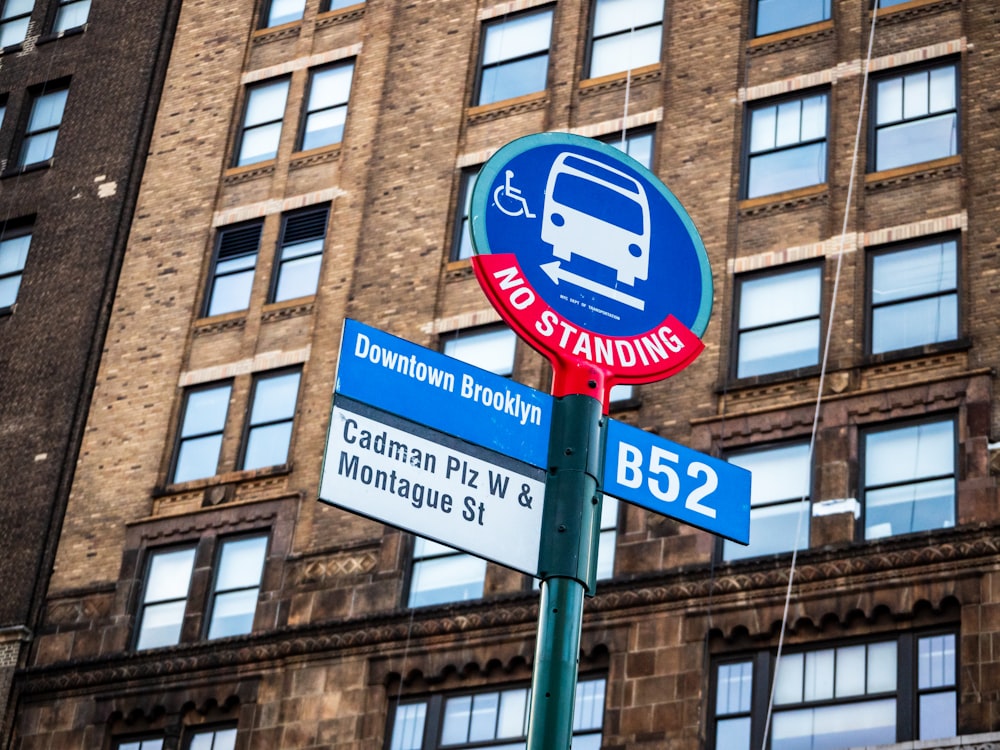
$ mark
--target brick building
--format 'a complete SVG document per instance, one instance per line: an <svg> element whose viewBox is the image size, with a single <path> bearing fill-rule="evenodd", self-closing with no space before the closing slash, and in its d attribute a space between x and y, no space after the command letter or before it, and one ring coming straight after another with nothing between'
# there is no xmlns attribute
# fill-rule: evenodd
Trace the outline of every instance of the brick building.
<svg viewBox="0 0 1000 750"><path fill-rule="evenodd" d="M0 581L0 705L6 706L14 668L24 665L56 547L60 520L65 507L114 291L114 282L123 255L156 104L158 81L166 67L173 1L106 3L84 0L0 3L0 478Z"/></svg>
<svg viewBox="0 0 1000 750"><path fill-rule="evenodd" d="M614 142L659 174L692 214L708 249L715 277L715 309L701 358L672 380L615 393L613 416L754 471L751 547L741 548L656 514L605 501L599 584L584 617L574 748L645 748L842 748L863 745L996 748L1000 743L1000 547L996 514L1000 408L993 395L1000 344L997 298L1000 10L989 0L882 0L876 15L869 0L724 0L691 4L623 0L364 2L189 0L183 3L42 618L27 667L17 673L11 748L420 750L519 746L539 602L529 578L316 502L342 321L350 317L545 390L549 366L499 324L468 268L468 195L477 168L502 144L530 132L568 131ZM860 122L859 158L852 188L852 155Z"/></svg>

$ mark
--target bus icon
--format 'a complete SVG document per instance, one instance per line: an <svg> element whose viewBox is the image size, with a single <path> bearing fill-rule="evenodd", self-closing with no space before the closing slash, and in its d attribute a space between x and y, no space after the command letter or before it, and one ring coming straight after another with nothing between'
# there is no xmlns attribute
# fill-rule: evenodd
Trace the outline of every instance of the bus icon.
<svg viewBox="0 0 1000 750"><path fill-rule="evenodd" d="M554 161L548 175L545 193L541 239L552 246L554 257L569 261L575 254L615 270L618 282L634 286L636 279L647 280L648 274L650 239L650 212L646 191L640 182L626 173L592 158L571 152L562 152Z"/></svg>

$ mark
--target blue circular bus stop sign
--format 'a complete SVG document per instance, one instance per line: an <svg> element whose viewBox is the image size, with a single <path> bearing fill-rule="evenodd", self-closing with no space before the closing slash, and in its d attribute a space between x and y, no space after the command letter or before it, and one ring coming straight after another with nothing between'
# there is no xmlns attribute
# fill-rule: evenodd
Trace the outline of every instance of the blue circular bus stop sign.
<svg viewBox="0 0 1000 750"><path fill-rule="evenodd" d="M485 163L474 187L470 214L475 273L491 302L517 333L550 359L556 371L555 395L598 392L605 401L612 384L649 382L667 377L688 366L704 347L700 339L711 315L713 285L707 254L694 224L677 199L655 175L620 150L592 139L560 132L526 136L507 144Z"/></svg>

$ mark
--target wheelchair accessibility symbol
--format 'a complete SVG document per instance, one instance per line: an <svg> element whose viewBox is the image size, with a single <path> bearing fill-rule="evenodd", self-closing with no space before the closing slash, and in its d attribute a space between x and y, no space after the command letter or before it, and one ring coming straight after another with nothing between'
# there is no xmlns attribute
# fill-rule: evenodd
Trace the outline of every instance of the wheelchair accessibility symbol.
<svg viewBox="0 0 1000 750"><path fill-rule="evenodd" d="M498 185L493 195L494 203L501 212L512 217L524 216L529 219L536 218L536 214L530 211L527 200L523 196L520 189L515 187L510 183L515 173L511 170L505 170L505 179L504 184ZM510 204L516 204L516 209L508 208L501 199L501 195Z"/></svg>

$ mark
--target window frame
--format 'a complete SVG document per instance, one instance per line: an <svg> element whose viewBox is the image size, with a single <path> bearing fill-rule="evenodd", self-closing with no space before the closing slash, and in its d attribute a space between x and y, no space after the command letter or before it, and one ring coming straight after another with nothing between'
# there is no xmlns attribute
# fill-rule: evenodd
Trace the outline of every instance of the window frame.
<svg viewBox="0 0 1000 750"><path fill-rule="evenodd" d="M740 190L740 200L758 200L780 195L784 193L807 189L829 184L830 152L830 132L832 119L831 106L831 90L828 86L802 90L774 97L770 97L745 102L742 135ZM800 105L799 131L801 136L802 127L801 106L807 100L820 96L824 98L825 120L823 138L800 139L793 144L779 145L756 151L752 151L754 113L772 107L776 108L775 119L775 128L779 127L777 111L783 104L798 101ZM754 159L759 157L792 152L796 150L810 147L818 144L823 144L823 181L792 187L784 187L777 191L751 195L751 166Z"/></svg>
<svg viewBox="0 0 1000 750"><path fill-rule="evenodd" d="M666 8L666 3L661 3L661 14L658 22L648 23L597 36L595 30L597 18L597 7L603 0L592 0L589 4L589 17L587 33L587 40L583 69L587 71L584 80L620 75L628 71L648 66L662 64L663 58L664 35ZM650 62L613 71L595 74L593 70L595 45L601 41L632 34L659 26L660 32L660 38L658 54L655 62Z"/></svg>
<svg viewBox="0 0 1000 750"><path fill-rule="evenodd" d="M200 317L207 318L239 312L244 312L249 309L258 263L260 256L264 225L264 219L255 219L248 221L217 228L208 274L207 282ZM220 258L227 237L253 228L257 228L256 248L253 253L254 261L251 271L250 288L247 294L247 301L245 307L219 312L211 312L218 279L223 278L245 272L245 269L225 273L221 275L217 272L220 260L228 260L251 255L247 252L242 252L229 258Z"/></svg>
<svg viewBox="0 0 1000 750"><path fill-rule="evenodd" d="M144 557L142 566L143 574L136 604L133 629L130 640L130 651L135 652L146 651L158 648L171 648L184 642L184 628L191 600L193 579L198 559L198 544L196 539L181 543L152 547L144 550ZM177 639L174 643L155 646L140 647L148 602L145 600L150 587L153 562L157 556L177 553L188 550L192 551L192 561L184 597L165 600L161 599L151 603L151 605L183 601L183 607Z"/></svg>
<svg viewBox="0 0 1000 750"><path fill-rule="evenodd" d="M826 321L826 269L825 258L795 263L783 264L758 271L742 273L735 276L734 285L732 335L730 345L730 379L734 381L745 381L752 382L764 379L772 380L785 379L817 370L821 363L823 335ZM776 276L804 271L811 269L819 269L819 290L818 311L816 315L801 316L762 326L753 326L745 329L740 326L740 321L744 292L743 287L745 282ZM775 370L756 374L739 375L740 361L741 337L743 333L769 329L814 319L818 321L817 344L817 362L790 369Z"/></svg>
<svg viewBox="0 0 1000 750"><path fill-rule="evenodd" d="M207 479L218 474L223 451L226 429L232 408L234 382L232 378L189 386L184 389L176 426L176 431L168 473L168 484L176 484ZM183 435L184 423L187 417L191 394L204 391L224 388L228 388L227 405L221 428L217 431L197 434L194 438ZM215 472L207 477L201 477L177 480L177 471L182 445L187 440L203 438L210 435L220 435L220 443Z"/></svg>
<svg viewBox="0 0 1000 750"><path fill-rule="evenodd" d="M31 252L30 246L34 236L34 219L29 219L8 221L0 235L0 248L6 242L19 239L25 236L29 237L27 250L26 250L23 264L15 270L4 273L0 267L0 282L17 276L17 287L13 299L9 305L0 304L0 315L10 314L16 307L29 257Z"/></svg>
<svg viewBox="0 0 1000 750"><path fill-rule="evenodd" d="M247 405L244 415L239 448L236 465L238 471L265 470L269 468L286 466L289 464L291 448L294 436L295 422L298 412L303 384L303 365L297 365L252 373ZM289 417L278 420L270 420L255 424L252 420L259 385L261 381L284 377L293 373L297 375L296 391ZM285 451L285 459L282 463L256 467L247 468L246 464L251 435L255 429L285 423L289 424L289 436Z"/></svg>
<svg viewBox="0 0 1000 750"><path fill-rule="evenodd" d="M14 159L14 171L18 173L49 167L53 162L59 133L64 123L71 80L61 79L46 83L28 90L26 110L16 147L16 159ZM58 122L53 125L47 125L31 131L31 122L35 114L35 108L41 100L46 97L60 94L64 94ZM55 134L48 157L30 162L25 161L28 157L28 146L32 140L50 134Z"/></svg>
<svg viewBox="0 0 1000 750"><path fill-rule="evenodd" d="M267 298L269 304L284 302L296 299L302 299L314 296L319 289L323 263L330 226L331 205L328 203L309 206L283 214L281 220L281 226L271 273L271 278ZM316 277L316 289L309 295L301 295L294 297L277 298L282 272L286 263L304 258L310 258L319 256L319 266ZM319 240L319 250L289 259L284 258L286 247L292 247L314 240L306 239L290 244L286 244L286 236L289 222L308 215L323 213L323 233Z"/></svg>
<svg viewBox="0 0 1000 750"><path fill-rule="evenodd" d="M346 125L356 69L356 58L351 57L312 67L308 71L306 87L301 100L301 112L296 139L295 151L300 152L326 148L332 148L341 144L346 132ZM347 98L333 105L315 109L310 109L311 99L316 80L316 75L339 68L350 67L350 82L347 88ZM315 115L333 111L343 108L344 114L344 123L338 140L306 148L305 143L309 118Z"/></svg>
<svg viewBox="0 0 1000 750"><path fill-rule="evenodd" d="M484 20L480 26L479 46L477 63L475 69L476 78L473 90L472 107L492 105L548 90L551 71L552 31L557 28L555 4L547 4ZM488 69L485 60L489 27L497 27L503 24L513 22L531 15L542 15L550 14L548 42L544 53L529 53L506 58L499 62L490 64ZM546 61L546 72L542 87L536 90L498 99L483 100L483 90L485 74L487 70L545 55Z"/></svg>
<svg viewBox="0 0 1000 750"><path fill-rule="evenodd" d="M868 249L866 253L865 316L865 352L868 359L900 358L931 349L946 348L961 342L963 335L963 316L964 300L961 291L963 282L962 273L962 237L956 233L922 237L904 242L875 246ZM874 273L876 258L915 251L927 247L952 241L955 246L955 285L952 290L914 295L876 304L874 300ZM956 302L955 325L956 335L952 338L947 338L904 347L889 349L879 352L873 352L876 332L874 317L876 310L919 301L945 297L953 294Z"/></svg>
<svg viewBox="0 0 1000 750"><path fill-rule="evenodd" d="M244 86L242 108L235 140L231 164L231 168L243 168L265 164L276 159L281 147L281 139L284 128L284 121L287 110L291 79L291 75L281 75L252 83ZM253 94L268 87L284 83L284 102L279 116L274 118L250 125L247 124L247 118L250 113L250 107ZM275 125L279 125L274 145L274 156L243 162L241 158L241 153L249 131Z"/></svg>
<svg viewBox="0 0 1000 750"><path fill-rule="evenodd" d="M783 650L782 659L790 656L846 647L892 642L896 643L896 686L892 694L896 702L896 728L895 743L920 741L919 702L921 695L953 689L956 696L956 725L961 672L959 627L957 623L916 630L871 633L863 637L841 638L791 647ZM710 661L706 738L707 750L718 750L718 733L719 667L750 662L752 666L750 710L725 714L724 718L748 717L750 721L749 748L761 748L764 741L764 726L771 690L776 674L776 649L767 648L754 651L713 655ZM954 685L924 689L919 688L918 651L921 640L950 634L954 639ZM785 704L791 706L819 707L860 703L866 694L804 702ZM768 734L767 750L772 747L772 737ZM776 707L775 713L783 709Z"/></svg>
<svg viewBox="0 0 1000 750"><path fill-rule="evenodd" d="M882 72L872 80L870 100L868 107L868 127L867 172L871 174L898 169L906 169L944 158L951 158L962 154L962 109L961 90L962 85L960 59L952 57L937 58L914 65L890 69ZM952 68L954 76L954 107L909 118L905 118L886 124L881 124L878 119L879 97L879 88L882 83L894 79L904 80L907 76L925 72L929 75L934 69ZM954 153L883 168L878 168L879 150L879 135L882 130L906 124L929 120L952 112L955 118ZM930 86L928 81L928 94Z"/></svg>
<svg viewBox="0 0 1000 750"><path fill-rule="evenodd" d="M209 588L202 624L201 641L207 641L230 637L239 637L253 632L253 621L260 604L260 593L271 545L271 534L266 530L218 537L215 542L211 584ZM264 539L264 548L256 585L219 590L219 579L226 546L230 544L259 539ZM212 637L211 633L219 595L241 591L248 591L252 589L256 590L254 613L251 619L251 629L243 633Z"/></svg>
<svg viewBox="0 0 1000 750"><path fill-rule="evenodd" d="M927 414L919 418L867 425L860 432L858 442L858 493L860 505L860 513L855 532L857 541L864 543L876 543L883 539L888 539L915 534L931 533L942 528L953 528L958 522L958 486L960 479L959 453L961 440L958 415L951 413ZM953 440L951 456L952 470L951 474L923 474L912 476L906 481L883 482L869 485L866 477L868 461L868 436L944 423L951 423ZM868 538L868 492L920 484L924 482L943 480L950 477L953 483L951 512L953 523L949 526L900 532Z"/></svg>
<svg viewBox="0 0 1000 750"><path fill-rule="evenodd" d="M748 36L752 39L757 39L762 38L776 34L780 34L798 29L802 29L815 24L827 22L833 20L833 9L834 3L830 0L823 0L828 7L828 15L824 18L797 25L785 27L764 33L758 32L759 16L760 18L759 8L760 0L754 0L751 4L751 16Z"/></svg>

